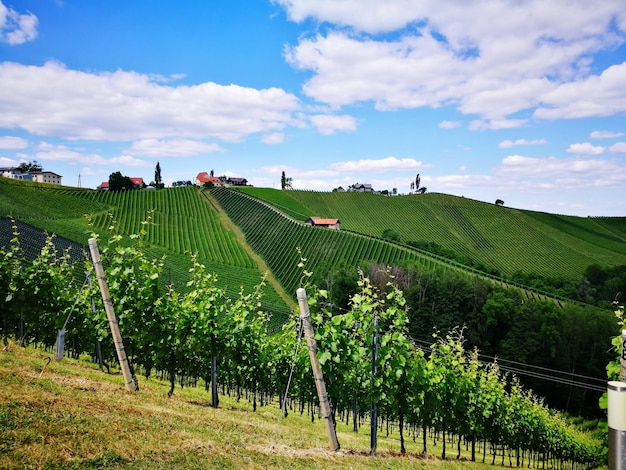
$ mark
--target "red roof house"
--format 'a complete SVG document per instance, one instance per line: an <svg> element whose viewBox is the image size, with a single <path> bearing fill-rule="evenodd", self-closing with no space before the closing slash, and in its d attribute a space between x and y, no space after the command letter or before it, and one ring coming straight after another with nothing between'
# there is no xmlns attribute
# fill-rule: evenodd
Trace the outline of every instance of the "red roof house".
<svg viewBox="0 0 626 470"><path fill-rule="evenodd" d="M330 218L310 217L306 222L307 225L321 227L325 227L338 230L340 229L340 223L339 219Z"/></svg>

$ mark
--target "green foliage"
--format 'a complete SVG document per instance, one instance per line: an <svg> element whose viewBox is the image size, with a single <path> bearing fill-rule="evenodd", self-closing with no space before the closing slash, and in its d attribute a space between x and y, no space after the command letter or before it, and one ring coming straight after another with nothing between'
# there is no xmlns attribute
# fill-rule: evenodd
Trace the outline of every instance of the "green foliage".
<svg viewBox="0 0 626 470"><path fill-rule="evenodd" d="M494 364L484 367L479 364L476 353L468 355L456 333L436 338L427 355L409 340L407 303L401 291L391 283L382 291L362 275L358 281L359 292L353 296L347 313L333 314L325 305L326 291L310 286L309 304L321 363L328 382L335 414L348 412L365 415L371 400L376 403L382 420L395 420L401 427L400 452L405 450L403 433L407 426L428 426L442 434L451 433L470 440L486 440L510 449L527 449L565 461L596 465L601 459L596 442L572 428L514 381L507 381ZM101 257L125 347L132 363L146 373L168 370L173 384L175 376L206 379L210 372L210 358L217 357L218 382L241 395L243 390L250 400L282 393L296 341L294 324L285 327L282 333L273 338L267 336L267 315L261 308L261 285L252 295L243 293L235 300L226 297L215 277L194 257L186 292L179 292L162 282L163 260L151 258L142 248L148 231L131 236L132 245L122 235L115 235L102 246ZM95 312L86 301L92 293L86 288L78 297L68 285L63 269L67 263L48 247L31 265L25 267L24 285L19 284L15 274L9 276L6 301L24 297L28 289L39 288L33 299L46 315L32 323L29 339L47 344L51 341L46 332L55 321L64 318L72 298L78 299L75 317L88 319L87 323L68 323L67 338L97 334L106 340L101 301L96 302ZM301 347L291 395L309 404L315 401L314 384L307 364L308 351ZM0 262L0 273L13 272L24 262L5 255ZM299 263L301 276L306 284L313 274L305 269L306 260L301 257ZM373 375L371 348L375 334L379 340ZM114 358L111 341L103 341L106 359ZM63 314L59 319L45 301L53 302ZM17 240L10 250L19 258ZM84 327L88 323L99 325L100 329Z"/></svg>
<svg viewBox="0 0 626 470"><path fill-rule="evenodd" d="M401 240L401 238L398 233L391 229L388 228L383 230L382 234L382 238L393 242L398 242L398 244Z"/></svg>
<svg viewBox="0 0 626 470"><path fill-rule="evenodd" d="M109 187L109 191L115 192L119 191L128 190L134 189L134 184L131 179L127 176L121 174L118 170L117 172L111 173L108 180Z"/></svg>

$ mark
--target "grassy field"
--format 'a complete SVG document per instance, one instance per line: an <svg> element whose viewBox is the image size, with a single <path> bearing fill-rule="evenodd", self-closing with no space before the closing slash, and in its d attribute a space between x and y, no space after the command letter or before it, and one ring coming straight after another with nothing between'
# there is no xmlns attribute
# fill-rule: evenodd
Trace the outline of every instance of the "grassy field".
<svg viewBox="0 0 626 470"><path fill-rule="evenodd" d="M221 396L219 409L209 407L210 394L201 387L178 388L170 399L167 394L169 384L155 379L139 379L140 391L132 393L125 391L121 374L113 370L111 374L99 371L89 360L48 361L53 355L43 351L22 347L10 342L0 353L0 469L52 468L93 469L97 468L170 469L244 468L255 469L279 468L302 469L324 468L455 469L485 469L493 466L464 461L442 460L421 453L420 439L407 441L407 455L398 455L398 435L392 432L388 437L380 430L376 456L369 456L369 427L365 426L356 434L344 424L338 423L339 452L329 450L323 422L292 411L286 418L282 417L277 403L253 411L248 403ZM434 446L431 451L436 454L440 449Z"/></svg>

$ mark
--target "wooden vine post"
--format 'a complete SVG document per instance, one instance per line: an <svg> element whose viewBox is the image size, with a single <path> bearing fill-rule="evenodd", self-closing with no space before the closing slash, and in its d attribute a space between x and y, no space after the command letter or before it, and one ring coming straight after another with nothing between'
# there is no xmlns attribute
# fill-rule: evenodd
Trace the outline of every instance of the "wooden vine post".
<svg viewBox="0 0 626 470"><path fill-rule="evenodd" d="M104 305L111 331L115 347L127 390L132 391L136 390L135 382L133 378L123 344L122 338L119 329L105 277L100 255L95 238L90 238L88 241L90 252L99 286L102 296Z"/></svg>
<svg viewBox="0 0 626 470"><path fill-rule="evenodd" d="M306 339L319 401L321 410L321 414L325 421L325 425L329 441L330 450L338 450L340 447L337 437L332 415L328 394L326 390L324 379L317 355L317 347L311 322L305 289L299 288L297 291L297 297L300 309L300 317Z"/></svg>

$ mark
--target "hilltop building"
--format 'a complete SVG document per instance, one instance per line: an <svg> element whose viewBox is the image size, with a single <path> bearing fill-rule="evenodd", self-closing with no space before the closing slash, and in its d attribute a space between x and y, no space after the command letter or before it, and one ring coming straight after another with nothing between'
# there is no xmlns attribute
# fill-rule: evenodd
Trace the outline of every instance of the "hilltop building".
<svg viewBox="0 0 626 470"><path fill-rule="evenodd" d="M16 167L6 167L4 168L0 168L0 176L13 179L43 183L55 184L62 185L62 176L50 171L43 171L23 172Z"/></svg>
<svg viewBox="0 0 626 470"><path fill-rule="evenodd" d="M357 192L374 192L374 190L371 184L367 183L357 183L351 186L351 190Z"/></svg>
<svg viewBox="0 0 626 470"><path fill-rule="evenodd" d="M146 184L144 182L143 178L139 177L129 177L129 178L133 184L133 189L141 189L146 187ZM108 191L109 189L109 183L108 181L104 181L96 188L99 190L104 191Z"/></svg>
<svg viewBox="0 0 626 470"><path fill-rule="evenodd" d="M223 186L223 182L219 177L211 176L206 172L201 172L196 176L195 183L196 186L202 186L207 183L211 183L215 186Z"/></svg>
<svg viewBox="0 0 626 470"><path fill-rule="evenodd" d="M196 186L202 186L206 183L213 183L214 186L248 186L248 181L246 178L221 176L219 177L210 176L207 172L201 172L196 176L195 183Z"/></svg>

